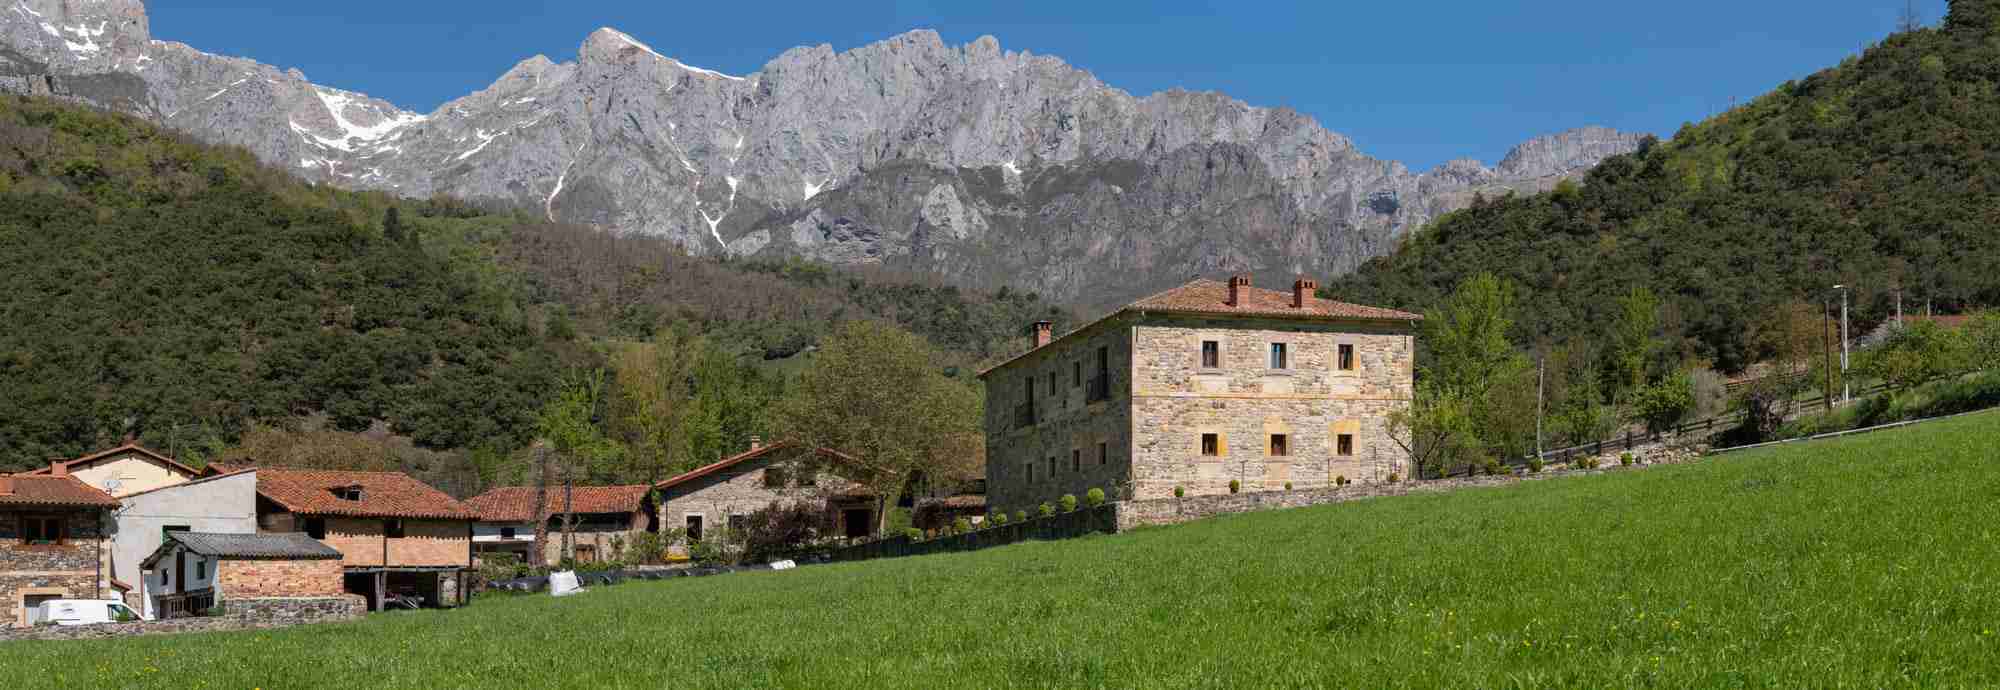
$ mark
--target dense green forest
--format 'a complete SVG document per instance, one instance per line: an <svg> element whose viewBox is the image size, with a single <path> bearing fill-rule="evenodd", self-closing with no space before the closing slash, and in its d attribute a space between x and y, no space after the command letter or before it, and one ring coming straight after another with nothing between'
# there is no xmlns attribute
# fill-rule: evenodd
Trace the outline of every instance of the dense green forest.
<svg viewBox="0 0 2000 690"><path fill-rule="evenodd" d="M760 428L763 403L782 393L787 368L769 363L804 360L818 340L844 320L868 319L892 323L930 339L952 372L1020 346L1023 325L1038 318L1072 321L1070 313L1030 294L977 294L905 276L845 272L803 263L741 263L687 256L666 242L544 223L506 210L476 209L450 199L412 200L306 184L238 149L204 145L132 118L45 100L0 98L0 470L19 469L135 438L197 463L215 457L374 466L411 465L444 486L471 491L537 435L537 414L563 383L597 372L606 390L597 417L614 415L621 362L653 362L652 341L662 337L684 362L691 462L738 447Z"/></svg>
<svg viewBox="0 0 2000 690"><path fill-rule="evenodd" d="M1681 354L1732 372L1772 356L1770 340L1757 334L1785 305L1837 299L1830 286L1850 285L1859 329L1889 317L1900 292L1906 310L1955 313L2000 302L2000 180L2000 1L1954 0L1942 26L1898 33L1837 66L1779 86L1775 91L1598 166L1582 180L1542 194L1481 200L1414 233L1398 250L1327 286L1324 295L1419 310L1436 307L1455 286L1480 273L1491 273L1522 289L1514 341L1527 347L1582 339L1603 342L1616 317L1620 297L1641 286L1663 297L1661 324Z"/></svg>

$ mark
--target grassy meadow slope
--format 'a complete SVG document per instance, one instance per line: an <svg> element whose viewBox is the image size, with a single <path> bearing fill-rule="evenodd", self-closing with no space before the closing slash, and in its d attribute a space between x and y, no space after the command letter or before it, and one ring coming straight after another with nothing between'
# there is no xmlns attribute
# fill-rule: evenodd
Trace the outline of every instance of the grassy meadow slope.
<svg viewBox="0 0 2000 690"><path fill-rule="evenodd" d="M2000 436L2000 416L1988 413L1902 430L1629 472L1221 518L1190 525L984 551L620 586L560 600L544 596L484 599L462 611L382 614L358 623L270 631L61 643L0 643L0 677L73 688L730 687L1963 687L2000 685L2000 524L2000 465L1988 451Z"/></svg>

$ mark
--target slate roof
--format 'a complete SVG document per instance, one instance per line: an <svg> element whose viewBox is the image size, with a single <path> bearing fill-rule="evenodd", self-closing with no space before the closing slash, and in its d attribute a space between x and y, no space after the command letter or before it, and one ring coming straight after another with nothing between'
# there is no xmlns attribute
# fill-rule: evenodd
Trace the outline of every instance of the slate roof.
<svg viewBox="0 0 2000 690"><path fill-rule="evenodd" d="M87 466L97 461L114 457L130 452L143 456L192 477L200 474L200 471L178 462L165 455L144 447L136 443L126 443L117 447L58 463L73 472L80 466ZM52 475L52 467L42 467L23 474L40 475Z"/></svg>
<svg viewBox="0 0 2000 690"><path fill-rule="evenodd" d="M1423 320L1422 315L1393 309L1348 303L1309 296L1302 307L1292 307L1292 290L1272 290L1246 286L1240 289L1239 300L1233 304L1229 301L1229 288L1226 282L1206 279L1196 279L1186 284L1142 298L1051 341L1051 345L1063 339L1089 330L1099 324L1126 313L1138 312L1252 316L1257 317L1341 321L1386 322L1391 323ZM1038 347L1016 355L978 373L980 378L1043 349Z"/></svg>
<svg viewBox="0 0 2000 690"><path fill-rule="evenodd" d="M279 468L258 468L257 473L257 493L296 514L367 517L472 520L475 514L463 504L444 493L400 472L376 472ZM334 489L357 486L361 488L361 499L351 501L335 496Z"/></svg>
<svg viewBox="0 0 2000 690"><path fill-rule="evenodd" d="M530 486L498 487L463 502L483 522L534 522L535 487ZM619 485L615 486L578 486L571 489L575 506L573 513L631 513L641 511L653 487L646 485ZM560 486L550 486L548 492L548 510L553 514L566 513L564 488Z"/></svg>
<svg viewBox="0 0 2000 690"><path fill-rule="evenodd" d="M0 508L17 507L60 507L111 508L119 506L119 502L108 494L90 486L72 476L53 476L24 474L5 477L0 484L11 484L11 492L0 494Z"/></svg>
<svg viewBox="0 0 2000 690"><path fill-rule="evenodd" d="M302 533L233 534L192 532L168 532L168 539L183 545L190 551L201 555L221 558L250 559L321 560L342 558L341 552Z"/></svg>

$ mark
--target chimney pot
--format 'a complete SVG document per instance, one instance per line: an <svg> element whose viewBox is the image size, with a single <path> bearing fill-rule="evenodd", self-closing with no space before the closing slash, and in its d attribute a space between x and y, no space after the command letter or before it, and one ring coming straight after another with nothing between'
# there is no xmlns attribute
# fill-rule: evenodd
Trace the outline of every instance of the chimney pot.
<svg viewBox="0 0 2000 690"><path fill-rule="evenodd" d="M15 480L13 476L4 474L0 474L0 495L11 495L15 493Z"/></svg>
<svg viewBox="0 0 2000 690"><path fill-rule="evenodd" d="M67 458L57 457L53 457L49 459L50 475L59 477L68 475L68 471L66 466Z"/></svg>
<svg viewBox="0 0 2000 690"><path fill-rule="evenodd" d="M1294 282L1292 308L1304 308L1319 287L1316 281L1308 278L1300 277Z"/></svg>
<svg viewBox="0 0 2000 690"><path fill-rule="evenodd" d="M757 435L751 435L749 441L749 451L755 451L760 450L763 446L761 436Z"/></svg>
<svg viewBox="0 0 2000 690"><path fill-rule="evenodd" d="M1035 322L1034 327L1035 347L1038 348L1048 345L1052 339L1052 322L1044 320Z"/></svg>
<svg viewBox="0 0 2000 690"><path fill-rule="evenodd" d="M1241 306L1244 295L1243 291L1252 286L1252 278L1248 273L1231 277L1228 282L1228 306Z"/></svg>

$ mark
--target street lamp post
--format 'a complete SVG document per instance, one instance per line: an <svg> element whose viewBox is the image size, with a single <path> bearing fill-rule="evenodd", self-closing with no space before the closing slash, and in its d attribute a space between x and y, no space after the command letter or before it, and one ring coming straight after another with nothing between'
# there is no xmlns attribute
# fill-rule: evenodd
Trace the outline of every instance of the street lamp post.
<svg viewBox="0 0 2000 690"><path fill-rule="evenodd" d="M1841 327L1840 331L1841 343L1842 403L1847 403L1851 401L1851 384L1848 380L1847 374L1849 367L1849 340L1848 287L1843 284L1837 284L1832 288L1841 291Z"/></svg>

